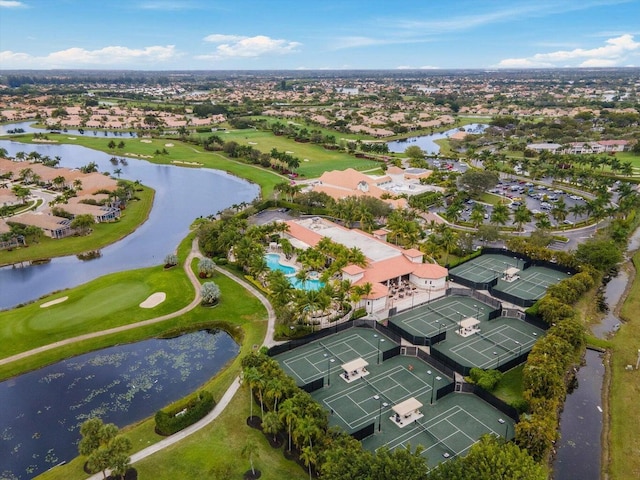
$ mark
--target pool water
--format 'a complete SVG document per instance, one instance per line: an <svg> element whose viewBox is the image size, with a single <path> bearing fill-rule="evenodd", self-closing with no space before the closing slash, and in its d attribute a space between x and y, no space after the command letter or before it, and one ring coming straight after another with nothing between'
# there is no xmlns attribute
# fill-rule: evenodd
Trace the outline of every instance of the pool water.
<svg viewBox="0 0 640 480"><path fill-rule="evenodd" d="M317 290L323 287L324 283L317 279L308 279L302 282L295 277L296 269L290 266L281 264L279 254L272 254L266 254L265 257L267 263L267 267L272 270L281 270L288 278L290 283L295 289L304 290Z"/></svg>

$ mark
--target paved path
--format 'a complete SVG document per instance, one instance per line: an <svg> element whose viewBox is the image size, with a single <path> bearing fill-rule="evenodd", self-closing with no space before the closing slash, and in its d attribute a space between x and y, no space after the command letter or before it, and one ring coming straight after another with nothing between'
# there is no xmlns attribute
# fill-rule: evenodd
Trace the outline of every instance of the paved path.
<svg viewBox="0 0 640 480"><path fill-rule="evenodd" d="M199 256L198 238L194 238L191 250L184 263L184 269L195 290L195 298L190 304L175 312L151 319L98 332L91 333L71 338L40 347L9 357L0 360L0 365L10 363L38 353L81 341L160 322L183 314L193 309L199 305L201 300L200 283L191 267L193 259ZM132 455L131 460L132 464L184 439L207 425L217 418L226 407L240 387L240 378L237 376L212 411L198 422ZM276 316L268 299L257 289L247 282L220 268L215 268L218 272L232 279L259 299L266 309L268 314L267 332L265 336L264 345L269 346L278 343L273 340ZM89 480L100 480L104 477L101 472L89 477Z"/></svg>
<svg viewBox="0 0 640 480"><path fill-rule="evenodd" d="M0 365L6 364L43 352L74 343L111 334L133 329L152 324L157 323L182 315L198 306L201 300L200 283L191 268L192 261L199 253L197 239L194 239L191 250L184 264L185 271L195 289L195 298L191 303L177 311L158 317L132 324L117 327L97 332L94 332L70 338L46 345L5 358L0 360Z"/></svg>

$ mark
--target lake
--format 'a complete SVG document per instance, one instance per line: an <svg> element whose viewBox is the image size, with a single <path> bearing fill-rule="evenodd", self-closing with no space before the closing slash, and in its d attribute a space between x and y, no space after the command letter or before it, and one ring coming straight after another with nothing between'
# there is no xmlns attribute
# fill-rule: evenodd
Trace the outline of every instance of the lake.
<svg viewBox="0 0 640 480"><path fill-rule="evenodd" d="M411 137L406 139L389 142L387 143L390 152L397 153L401 153L411 146L418 146L426 153L431 155L438 153L440 149L439 145L435 143L435 141L449 137L462 129L467 132L472 133L482 133L487 126L483 124L470 124L463 127L456 128L442 132L426 135Z"/></svg>
<svg viewBox="0 0 640 480"><path fill-rule="evenodd" d="M53 259L50 263L21 268L5 267L0 269L0 309L12 308L19 304L29 302L54 291L79 285L109 273L162 264L166 255L173 252L188 233L191 223L198 217L211 215L232 205L251 201L259 195L258 186L223 172L209 169L179 167L168 165L157 165L140 159L128 158L128 165L118 165L122 170L122 177L131 180L140 180L142 184L154 188L156 193L153 207L148 220L133 233L120 241L101 250L102 256L91 261L80 261L75 255ZM0 139L0 148L4 148L12 158L19 151L27 153L34 151L52 158L58 155L61 159L60 167L77 168L92 162L98 164L99 170L112 172L115 167L109 161L112 155L75 145L30 145ZM0 250L0 262L3 254Z"/></svg>
<svg viewBox="0 0 640 480"><path fill-rule="evenodd" d="M0 421L0 479L29 479L64 461L69 461L77 456L77 443L80 438L79 427L89 417L98 416L106 423L116 423L120 428L153 415L159 409L195 391L238 355L239 347L227 333L199 331L168 339L152 339L126 345L117 346L85 354L0 382L0 403L2 410Z"/></svg>

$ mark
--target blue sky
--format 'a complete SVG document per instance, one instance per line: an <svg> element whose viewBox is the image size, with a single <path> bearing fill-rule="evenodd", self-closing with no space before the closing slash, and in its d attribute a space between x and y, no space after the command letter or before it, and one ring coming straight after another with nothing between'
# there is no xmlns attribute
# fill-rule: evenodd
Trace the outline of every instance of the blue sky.
<svg viewBox="0 0 640 480"><path fill-rule="evenodd" d="M0 69L51 69L56 68L154 70L318 69L489 68L594 67L640 66L640 0L260 0L0 0Z"/></svg>

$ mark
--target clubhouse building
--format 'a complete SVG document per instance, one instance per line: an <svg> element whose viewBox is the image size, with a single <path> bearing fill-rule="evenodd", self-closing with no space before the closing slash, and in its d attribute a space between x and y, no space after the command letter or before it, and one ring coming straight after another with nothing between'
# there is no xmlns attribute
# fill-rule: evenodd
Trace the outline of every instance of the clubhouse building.
<svg viewBox="0 0 640 480"><path fill-rule="evenodd" d="M369 283L372 287L371 292L363 298L364 306L369 313L380 312L393 307L394 303L410 299L415 295L426 293L435 296L443 294L447 287L448 269L436 264L424 263L424 254L416 249L404 249L386 242L387 230L377 230L372 235L357 229L348 229L318 216L304 219L285 221L289 228L283 235L295 247L303 250L315 246L325 237L348 248L357 248L363 252L368 262L366 266L348 265L342 269L342 280L348 280L355 286Z"/></svg>

